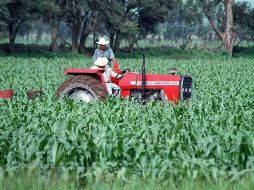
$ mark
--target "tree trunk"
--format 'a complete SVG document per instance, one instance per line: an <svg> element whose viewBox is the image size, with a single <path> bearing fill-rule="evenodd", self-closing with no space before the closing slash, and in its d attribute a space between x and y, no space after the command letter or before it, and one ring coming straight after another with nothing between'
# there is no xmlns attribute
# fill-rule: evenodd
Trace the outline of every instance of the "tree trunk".
<svg viewBox="0 0 254 190"><path fill-rule="evenodd" d="M131 39L129 39L129 43L128 52L130 53L134 52L133 51L134 44L138 41L137 40L135 37L131 37Z"/></svg>
<svg viewBox="0 0 254 190"><path fill-rule="evenodd" d="M235 0L224 0L224 5L226 14L226 18L225 31L223 35L224 38L223 39L225 48L228 52L231 57L232 55L233 47L236 36L236 34L233 30L233 12L232 8L234 1Z"/></svg>
<svg viewBox="0 0 254 190"><path fill-rule="evenodd" d="M120 41L119 34L116 33L115 41L114 42L113 51L115 51L119 50L120 46Z"/></svg>
<svg viewBox="0 0 254 190"><path fill-rule="evenodd" d="M14 24L10 23L8 29L9 27L9 51L10 53L14 53L15 51L15 44L17 29L16 30Z"/></svg>
<svg viewBox="0 0 254 190"><path fill-rule="evenodd" d="M97 48L97 42L96 44L97 40L97 37L95 31L93 33L93 47L94 49Z"/></svg>
<svg viewBox="0 0 254 190"><path fill-rule="evenodd" d="M75 20L72 25L72 52L77 52L77 43L78 39L77 32L77 27L76 29L77 25L76 27Z"/></svg>
<svg viewBox="0 0 254 190"><path fill-rule="evenodd" d="M36 41L37 42L41 41L42 35L43 35L43 31L41 30L37 30Z"/></svg>
<svg viewBox="0 0 254 190"><path fill-rule="evenodd" d="M84 52L85 50L85 46L86 40L89 34L93 31L95 31L94 28L94 21L95 21L94 17L90 18L90 16L89 12L87 12L84 20L83 21L83 26L80 39L79 46L79 50L80 52Z"/></svg>
<svg viewBox="0 0 254 190"><path fill-rule="evenodd" d="M78 9L76 12L76 14L72 24L72 48L71 48L73 52L78 52L78 49L79 45L78 47L79 43L78 45L79 34L82 22L81 21L81 10Z"/></svg>
<svg viewBox="0 0 254 190"><path fill-rule="evenodd" d="M111 32L110 35L110 47L113 48L114 47L115 39L114 41L115 37L115 36L113 32Z"/></svg>
<svg viewBox="0 0 254 190"><path fill-rule="evenodd" d="M234 42L236 37L236 33L233 30L233 12L232 8L234 1L235 0L224 0L224 4L225 20L224 32L221 32L218 28L213 20L209 14L208 11L209 8L207 6L203 7L203 11L210 23L217 36L220 38L223 43L224 47L231 57L232 55Z"/></svg>
<svg viewBox="0 0 254 190"><path fill-rule="evenodd" d="M51 27L51 44L50 48L52 52L57 51L58 47L57 41L58 37L58 25L56 24L52 24Z"/></svg>
<svg viewBox="0 0 254 190"><path fill-rule="evenodd" d="M133 40L129 43L128 52L131 53L133 52L134 41Z"/></svg>
<svg viewBox="0 0 254 190"><path fill-rule="evenodd" d="M86 32L85 28L83 28L80 40L79 45L79 50L80 52L84 52L85 50L85 46L86 40L89 34L90 33Z"/></svg>

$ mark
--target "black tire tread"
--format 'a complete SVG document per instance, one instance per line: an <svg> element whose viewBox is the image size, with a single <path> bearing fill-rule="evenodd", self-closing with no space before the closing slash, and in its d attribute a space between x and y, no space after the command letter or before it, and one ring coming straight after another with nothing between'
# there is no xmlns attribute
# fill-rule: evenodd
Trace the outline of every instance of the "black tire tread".
<svg viewBox="0 0 254 190"><path fill-rule="evenodd" d="M97 98L101 100L105 100L108 95L108 93L105 87L100 80L92 76L86 75L75 75L65 80L58 88L55 95L59 98L63 93L67 87L70 88L71 88L72 85L74 89L75 88L74 83L76 84L78 83L80 84L89 86L94 93L95 95L96 93Z"/></svg>

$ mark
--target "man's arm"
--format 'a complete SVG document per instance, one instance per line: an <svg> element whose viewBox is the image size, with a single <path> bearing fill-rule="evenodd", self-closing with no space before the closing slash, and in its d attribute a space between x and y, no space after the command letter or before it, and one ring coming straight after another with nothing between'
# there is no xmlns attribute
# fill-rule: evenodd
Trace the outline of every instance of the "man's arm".
<svg viewBox="0 0 254 190"><path fill-rule="evenodd" d="M114 59L113 57L112 61L113 65L116 64L117 64L115 57Z"/></svg>
<svg viewBox="0 0 254 190"><path fill-rule="evenodd" d="M105 67L106 71L107 69L110 74L110 77L116 77L117 75L116 71L115 73L108 65Z"/></svg>
<svg viewBox="0 0 254 190"><path fill-rule="evenodd" d="M118 75L118 77L116 79L120 80L123 76L121 73L119 76L118 73L114 72L108 65L107 68L108 69L109 69L111 77L116 77Z"/></svg>
<svg viewBox="0 0 254 190"><path fill-rule="evenodd" d="M96 66L93 66L89 69L100 69Z"/></svg>
<svg viewBox="0 0 254 190"><path fill-rule="evenodd" d="M98 55L97 54L99 53L97 53L98 49L96 49L93 56L93 62L95 62L98 57Z"/></svg>
<svg viewBox="0 0 254 190"><path fill-rule="evenodd" d="M114 64L112 65L117 64L114 54L112 49L110 48L109 54L109 58L112 62Z"/></svg>
<svg viewBox="0 0 254 190"><path fill-rule="evenodd" d="M109 52L109 59L111 60L115 60L115 57L112 49L110 47Z"/></svg>

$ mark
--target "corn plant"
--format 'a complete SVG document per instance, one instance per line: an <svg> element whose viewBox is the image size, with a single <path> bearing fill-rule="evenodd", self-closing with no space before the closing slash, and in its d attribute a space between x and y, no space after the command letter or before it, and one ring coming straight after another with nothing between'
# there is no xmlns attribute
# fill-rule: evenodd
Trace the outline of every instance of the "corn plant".
<svg viewBox="0 0 254 190"><path fill-rule="evenodd" d="M210 56L185 60L171 60L166 57L147 57L147 72L165 74L171 66L176 66L181 74L186 73L193 76L194 84L194 97L188 109L183 102L177 105L152 102L144 106L128 100L115 99L109 98L104 102L96 101L88 104L84 104L66 99L56 101L54 94L56 89L66 77L62 74L66 68L75 67L89 68L92 64L90 58L75 55L47 57L39 56L32 57L20 56L13 57L9 56L0 57L0 89L12 88L15 93L12 100L0 100L0 167L2 172L10 172L20 169L31 171L35 170L59 172L63 175L75 174L77 176L84 176L88 179L100 179L117 178L122 179L140 177L144 179L149 178L164 180L173 176L178 180L185 176L192 178L202 177L211 178L216 180L220 177L230 177L240 176L243 171L253 171L254 167L254 98L254 74L254 67L253 60L246 58L238 58L228 59L222 56ZM129 67L133 71L140 71L141 59L135 58L118 59L122 68ZM24 92L30 89L44 90L44 95L43 99L28 100Z"/></svg>

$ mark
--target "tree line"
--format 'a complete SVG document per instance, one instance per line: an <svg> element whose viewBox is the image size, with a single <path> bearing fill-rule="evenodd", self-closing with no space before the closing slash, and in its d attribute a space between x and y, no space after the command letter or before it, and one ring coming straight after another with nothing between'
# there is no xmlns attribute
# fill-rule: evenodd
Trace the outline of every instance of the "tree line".
<svg viewBox="0 0 254 190"><path fill-rule="evenodd" d="M110 39L110 46L115 50L119 49L120 43L123 39L128 42L128 50L132 51L134 44L139 40L146 37L148 34L152 34L158 32L158 24L163 23L166 28L164 35L174 39L179 34L175 31L175 23L185 23L185 37L187 41L192 33L201 34L203 24L207 22L214 33L221 42L221 47L225 49L230 54L232 54L233 47L236 42L236 38L240 42L245 39L253 36L254 26L254 10L247 2L239 3L235 3L234 0L141 0L1 0L0 5L0 34L6 34L9 39L9 50L12 54L15 50L15 42L17 34L33 23L39 21L44 24L49 26L50 30L51 42L50 49L55 52L58 48L58 37L60 24L64 22L71 31L71 49L73 52L84 51L89 34L93 34L93 36L104 35L108 35Z"/></svg>

